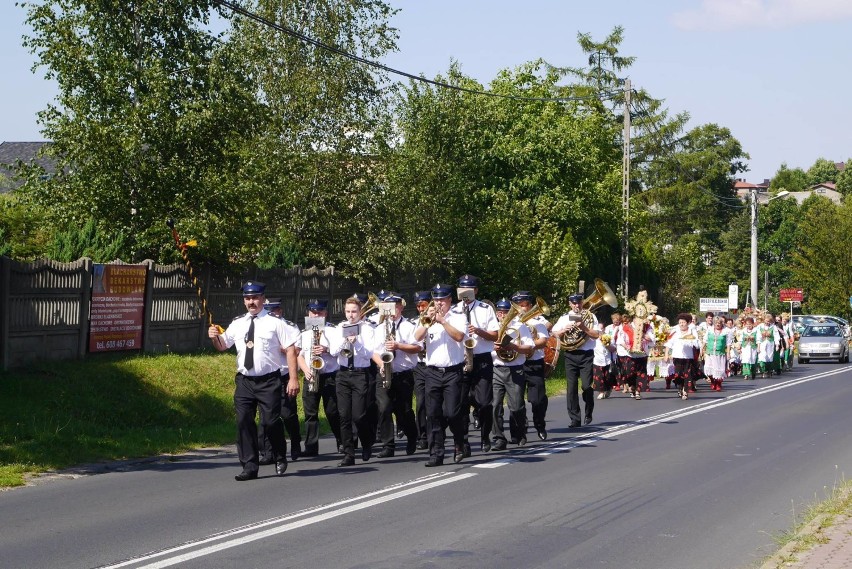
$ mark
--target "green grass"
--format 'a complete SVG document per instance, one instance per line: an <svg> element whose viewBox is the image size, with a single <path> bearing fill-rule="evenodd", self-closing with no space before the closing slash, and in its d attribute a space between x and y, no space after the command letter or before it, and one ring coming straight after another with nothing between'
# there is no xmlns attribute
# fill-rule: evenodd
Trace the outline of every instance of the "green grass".
<svg viewBox="0 0 852 569"><path fill-rule="evenodd" d="M852 482L841 478L830 489L827 485L824 489L824 497L815 496L815 500L822 500L813 504L800 514L793 511L794 527L774 537L779 548L779 552L763 565L780 569L796 562L801 555L816 546L828 542L825 531L832 527L838 518L852 515Z"/></svg>
<svg viewBox="0 0 852 569"><path fill-rule="evenodd" d="M236 432L233 399L234 353L193 355L94 355L83 361L45 362L24 370L0 372L0 488L23 485L28 475L99 461L119 460L182 452L195 448L233 444ZM556 396L565 393L564 366L559 365L546 383L548 396ZM330 432L321 409L321 433ZM299 396L299 415L303 417Z"/></svg>

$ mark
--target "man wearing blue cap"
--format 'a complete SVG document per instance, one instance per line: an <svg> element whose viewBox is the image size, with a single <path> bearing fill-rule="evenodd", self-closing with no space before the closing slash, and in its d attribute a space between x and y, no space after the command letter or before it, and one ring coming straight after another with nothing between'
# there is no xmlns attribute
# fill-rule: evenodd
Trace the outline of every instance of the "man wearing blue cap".
<svg viewBox="0 0 852 569"><path fill-rule="evenodd" d="M379 439L382 449L377 456L381 458L393 457L395 453L395 429L392 415L396 417L396 423L407 438L406 454L411 455L416 451L417 432L411 408L413 385L413 370L417 364L420 345L414 338L415 325L403 317L403 298L396 294L387 294L380 306L381 321L376 331L377 339L373 360L377 367L380 377L377 383L376 394L378 413ZM389 366L391 373L389 387L384 387L388 380L383 376ZM392 305L393 309L385 311L385 305ZM390 364L385 364L386 359L390 359Z"/></svg>
<svg viewBox="0 0 852 569"><path fill-rule="evenodd" d="M259 467L258 436L255 421L258 405L261 409L261 418L276 457L276 472L279 476L285 473L287 466L287 450L281 414L282 381L281 370L285 363L285 356L289 371L289 381L286 388L288 396L295 397L299 391L295 345L297 337L293 335L283 321L272 316L263 308L265 297L265 284L249 280L241 289L247 313L234 319L222 334L216 326L210 326L208 334L217 350L224 351L235 345L237 350L237 368L234 399L238 431L237 449L243 471L234 477L238 481L257 479Z"/></svg>
<svg viewBox="0 0 852 569"><path fill-rule="evenodd" d="M315 389L302 389L302 398L306 436L303 456L318 456L319 448L319 407L322 402L326 417L337 442L335 449L342 450L341 442L340 423L336 391L336 375L339 369L337 358L333 357L330 352L332 343L331 338L336 336L336 330L328 320L327 300L319 299L310 301L307 305L307 318L324 318L325 323L321 330L307 329L300 334L298 362L307 383L311 382L315 383ZM317 362L322 362L321 366L317 363L316 368L311 364L318 358Z"/></svg>
<svg viewBox="0 0 852 569"><path fill-rule="evenodd" d="M595 340L601 335L597 328L598 322L593 313L588 312L588 316L592 322L592 327L587 326L583 317L585 312L582 308L583 300L583 294L571 294L569 298L570 311L559 318L552 330L552 334L558 337L567 331L579 329L586 340L576 348L565 352L565 363L567 387L567 405L571 428L581 427L581 420L579 400L579 386L582 381L582 397L585 404L585 416L584 423L588 425L592 422L595 398L592 386L592 368L594 359Z"/></svg>
<svg viewBox="0 0 852 569"><path fill-rule="evenodd" d="M467 327L464 315L451 312L451 302L452 286L444 284L436 284L431 290L433 307L428 309L425 317L419 323L414 336L416 341L425 342L427 423L429 431L430 459L425 466L435 467L443 464L446 426L450 427L454 441L454 462L459 463L464 457L464 424L462 416L462 371L465 356L462 342L466 336L464 331Z"/></svg>
<svg viewBox="0 0 852 569"><path fill-rule="evenodd" d="M490 435L493 424L493 369L492 352L499 325L493 308L476 298L481 279L473 275L465 274L458 279L458 290L459 301L453 311L465 315L467 338L475 341L475 346L468 350L470 361L464 370L463 399L462 407L466 435L469 427L468 408L472 402L476 428L480 428L481 450L487 453L490 449ZM466 455L470 454L469 444L465 443Z"/></svg>
<svg viewBox="0 0 852 569"><path fill-rule="evenodd" d="M547 439L546 422L546 413L548 405L548 400L546 392L544 370L544 349L550 333L548 329L548 321L541 313L531 318L528 312L534 308L536 300L534 295L527 291L517 291L511 299L523 312L521 318L530 330L534 342L535 352L524 362L524 371L527 388L527 396L531 406L533 425L540 440Z"/></svg>
<svg viewBox="0 0 852 569"><path fill-rule="evenodd" d="M295 461L301 456L301 434L296 397L289 396L286 391L282 389L281 414L286 432L290 439L290 458ZM260 465L272 464L275 460L274 452L261 420L258 430L260 454ZM264 304L264 309L271 315L282 320L289 329L290 333L298 335L299 331L291 321L284 319L280 298L267 298ZM281 369L282 377L289 376L289 371L285 361L285 365Z"/></svg>
<svg viewBox="0 0 852 569"><path fill-rule="evenodd" d="M421 349L418 353L418 362L413 370L414 384L415 408L415 421L418 433L417 449L428 449L427 421L425 399L425 379L426 375L425 350ZM414 293L415 306L419 316L410 320L416 327L419 321L420 315L424 314L431 301L431 293L428 291L419 291Z"/></svg>

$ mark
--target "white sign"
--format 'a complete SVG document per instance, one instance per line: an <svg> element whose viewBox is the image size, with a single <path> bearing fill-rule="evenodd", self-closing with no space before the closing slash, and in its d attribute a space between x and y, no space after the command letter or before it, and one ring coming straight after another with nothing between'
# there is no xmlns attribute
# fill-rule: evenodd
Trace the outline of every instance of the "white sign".
<svg viewBox="0 0 852 569"><path fill-rule="evenodd" d="M699 312L726 312L728 308L729 299L725 297L718 298L714 297L706 297L704 298L700 298L699 305Z"/></svg>
<svg viewBox="0 0 852 569"><path fill-rule="evenodd" d="M738 302L739 288L737 284L730 284L728 292L728 310L734 311L738 309Z"/></svg>

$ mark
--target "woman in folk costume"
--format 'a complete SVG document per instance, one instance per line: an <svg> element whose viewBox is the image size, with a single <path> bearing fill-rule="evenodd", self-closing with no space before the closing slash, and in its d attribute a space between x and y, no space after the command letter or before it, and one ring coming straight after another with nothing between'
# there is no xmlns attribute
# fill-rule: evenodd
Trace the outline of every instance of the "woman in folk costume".
<svg viewBox="0 0 852 569"><path fill-rule="evenodd" d="M742 373L745 380L754 380L757 372L758 344L758 332L754 325L754 317L748 316L744 320L744 327L740 334L739 340L741 348L740 354L742 365Z"/></svg>
<svg viewBox="0 0 852 569"><path fill-rule="evenodd" d="M599 323L596 328L602 333L596 340L593 352L594 356L592 371L592 376L594 388L598 392L597 399L601 400L609 397L614 386L610 382L610 367L612 363L612 355L610 350L611 340L611 336L604 333L603 323Z"/></svg>
<svg viewBox="0 0 852 569"><path fill-rule="evenodd" d="M729 343L728 377L739 375L742 369L740 351L740 338L742 327L742 321L737 319L736 324L732 318L726 318L726 330L731 336Z"/></svg>
<svg viewBox="0 0 852 569"><path fill-rule="evenodd" d="M704 357L704 372L710 381L712 390L717 391L722 391L722 385L723 381L727 376L727 358L731 336L725 329L725 325L724 318L718 316L713 319L713 328L707 330L704 336L702 350Z"/></svg>
<svg viewBox="0 0 852 569"><path fill-rule="evenodd" d="M625 303L626 312L632 316L632 322L626 322L616 330L613 342L615 343L625 383L629 386L633 399L641 400L641 392L646 382L648 355L655 342L654 330L646 320L652 311L656 313L656 307L647 300L647 291L640 291L634 300Z"/></svg>
<svg viewBox="0 0 852 569"><path fill-rule="evenodd" d="M756 328L758 335L758 370L762 378L768 378L771 374L773 362L776 356L776 352L780 346L780 337L778 329L774 323L774 314L766 312L763 322Z"/></svg>
<svg viewBox="0 0 852 569"><path fill-rule="evenodd" d="M782 327L785 332L788 339L788 344L785 352L786 358L782 361L782 365L786 370L791 371L793 362L793 355L795 342L798 338L798 334L789 314L783 312L782 317Z"/></svg>
<svg viewBox="0 0 852 569"><path fill-rule="evenodd" d="M690 382L694 380L696 373L695 354L699 349L699 341L691 324L692 316L687 313L678 314L678 326L672 329L668 340L665 345L665 362L673 361L674 367L674 382L678 389L678 394L683 401L688 399L687 393Z"/></svg>

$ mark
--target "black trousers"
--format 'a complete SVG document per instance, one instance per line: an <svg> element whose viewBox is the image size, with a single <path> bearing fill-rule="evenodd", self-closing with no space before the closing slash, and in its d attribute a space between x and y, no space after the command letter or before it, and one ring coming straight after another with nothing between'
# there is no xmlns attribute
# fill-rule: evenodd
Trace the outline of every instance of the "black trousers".
<svg viewBox="0 0 852 569"><path fill-rule="evenodd" d="M340 422L341 439L345 455L354 458L354 433L357 428L357 434L364 448L371 447L374 441L375 429L370 427L367 411L369 395L368 369L353 369L342 368L337 372L336 381L336 390Z"/></svg>
<svg viewBox="0 0 852 569"><path fill-rule="evenodd" d="M428 440L427 431L426 396L425 389L426 367L424 363L419 362L413 370L413 377L415 401L415 421L418 433L418 439L424 443Z"/></svg>
<svg viewBox="0 0 852 569"><path fill-rule="evenodd" d="M548 406L548 398L546 392L544 373L544 358L532 361L528 360L524 363L524 370L527 386L527 398L531 406L533 426L537 429L541 429L545 428L546 422L546 414Z"/></svg>
<svg viewBox="0 0 852 569"><path fill-rule="evenodd" d="M234 399L238 433L237 449L240 462L246 470L257 471L259 467L258 434L255 418L259 406L262 425L269 440L275 457L286 457L287 449L281 413L282 380L279 371L264 376L252 377L236 373Z"/></svg>
<svg viewBox="0 0 852 569"><path fill-rule="evenodd" d="M284 387L282 378L281 418L290 441L291 446L294 447L301 445L301 435L297 407L297 401L295 397L288 396ZM259 447L259 451L261 458L281 458L275 456L272 447L264 425L262 416L258 427Z"/></svg>
<svg viewBox="0 0 852 569"><path fill-rule="evenodd" d="M512 442L517 443L521 438L525 438L526 430L526 409L524 400L525 380L523 365L515 366L494 366L493 375L493 404L495 409L499 407L500 412L495 416L491 434L494 441L506 441L503 426L503 417L502 410L504 398L507 400L509 413L509 429Z"/></svg>
<svg viewBox="0 0 852 569"><path fill-rule="evenodd" d="M585 404L585 415L591 418L594 408L594 391L592 387L592 368L594 359L593 350L572 350L565 353L565 362L567 389L567 408L571 424L581 424L581 419L578 388L582 385L582 397Z"/></svg>
<svg viewBox="0 0 852 569"><path fill-rule="evenodd" d="M468 398L474 402L474 413L479 419L480 436L482 441L487 441L492 429L494 419L493 414L493 361L490 352L474 355L472 371L463 375L467 389L465 393ZM469 419L467 411L470 403L466 401L463 405L463 415L465 434L469 428Z"/></svg>
<svg viewBox="0 0 852 569"><path fill-rule="evenodd" d="M417 439L417 431L411 406L412 394L414 386L414 378L412 370L393 373L390 389L377 384L376 395L378 410L379 432L379 440L383 448L393 450L395 449L395 431L393 417L396 417L396 424L405 434L406 438L413 441Z"/></svg>
<svg viewBox="0 0 852 569"><path fill-rule="evenodd" d="M303 408L305 416L305 454L314 454L318 453L319 425L319 407L322 402L326 417L337 442L337 447L341 444L340 421L336 390L336 372L320 374L318 378L318 389L314 393L303 389L302 396Z"/></svg>
<svg viewBox="0 0 852 569"><path fill-rule="evenodd" d="M454 444L460 447L464 442L464 426L462 414L462 364L448 368L438 368L427 366L425 384L430 456L441 459L444 457L445 430L448 426L453 434Z"/></svg>

